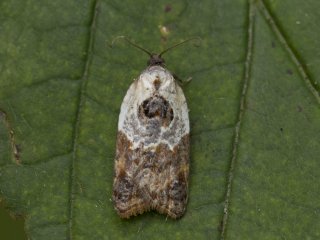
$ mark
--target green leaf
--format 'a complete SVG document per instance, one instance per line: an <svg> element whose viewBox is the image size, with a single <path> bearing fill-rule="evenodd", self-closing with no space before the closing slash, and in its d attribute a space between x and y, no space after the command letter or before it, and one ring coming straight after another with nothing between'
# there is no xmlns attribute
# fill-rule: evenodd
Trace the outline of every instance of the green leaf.
<svg viewBox="0 0 320 240"><path fill-rule="evenodd" d="M26 231L29 239L316 239L320 237L319 199L320 195L320 144L319 53L318 29L320 1L277 0L175 1L171 3L164 1L53 1L49 2L4 0L0 5L0 197L14 214L25 216ZM165 54L168 68L182 78L193 77L193 81L184 88L190 110L191 132L190 196L186 214L179 220L171 220L152 211L124 221L116 215L111 201L116 132L120 104L131 82L145 67L147 56L128 45L118 42L114 49L107 46L118 35L125 35L146 48L156 52L190 37L198 36L203 39L200 48L195 48L189 43Z"/></svg>

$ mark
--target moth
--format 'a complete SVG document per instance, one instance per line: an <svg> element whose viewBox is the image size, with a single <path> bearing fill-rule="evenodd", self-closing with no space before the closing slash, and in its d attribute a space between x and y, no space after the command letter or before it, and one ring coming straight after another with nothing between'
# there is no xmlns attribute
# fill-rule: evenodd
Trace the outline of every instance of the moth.
<svg viewBox="0 0 320 240"><path fill-rule="evenodd" d="M115 174L113 186L113 200L116 211L121 218L127 218L153 209L174 219L181 217L185 213L188 197L189 153L190 144L189 137L190 129L187 103L183 91L172 74L165 67L165 62L162 55L170 49L192 39L188 39L165 50L158 54L154 54L133 43L126 38L127 42L145 52L150 56L148 66L130 86L122 103L119 117L115 161Z"/></svg>

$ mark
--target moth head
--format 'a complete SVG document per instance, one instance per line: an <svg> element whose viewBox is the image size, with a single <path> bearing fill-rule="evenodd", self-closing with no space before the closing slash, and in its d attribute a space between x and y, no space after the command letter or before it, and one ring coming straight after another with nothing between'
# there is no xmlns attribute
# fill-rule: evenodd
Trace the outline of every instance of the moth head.
<svg viewBox="0 0 320 240"><path fill-rule="evenodd" d="M149 67L150 66L154 66L156 65L160 66L164 66L165 64L165 60L158 54L152 54L150 57L150 58L147 63Z"/></svg>

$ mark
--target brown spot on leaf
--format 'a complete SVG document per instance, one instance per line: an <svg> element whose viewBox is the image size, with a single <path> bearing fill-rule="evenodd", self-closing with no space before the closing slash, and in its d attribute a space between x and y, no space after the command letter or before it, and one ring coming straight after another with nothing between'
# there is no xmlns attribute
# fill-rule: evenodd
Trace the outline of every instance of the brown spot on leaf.
<svg viewBox="0 0 320 240"><path fill-rule="evenodd" d="M288 75L293 75L293 71L291 69L287 69L286 72Z"/></svg>
<svg viewBox="0 0 320 240"><path fill-rule="evenodd" d="M172 6L169 4L167 4L164 9L165 12L167 13L171 11L172 10Z"/></svg>

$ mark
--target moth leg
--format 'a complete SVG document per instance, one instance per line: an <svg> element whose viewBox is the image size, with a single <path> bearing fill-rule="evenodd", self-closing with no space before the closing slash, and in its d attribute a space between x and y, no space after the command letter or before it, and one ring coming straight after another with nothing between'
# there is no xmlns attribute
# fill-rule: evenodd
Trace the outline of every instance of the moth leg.
<svg viewBox="0 0 320 240"><path fill-rule="evenodd" d="M186 79L181 79L180 77L173 73L174 74L172 74L175 80L177 80L177 81L180 86L184 86L191 82L192 78L193 77L189 77Z"/></svg>

